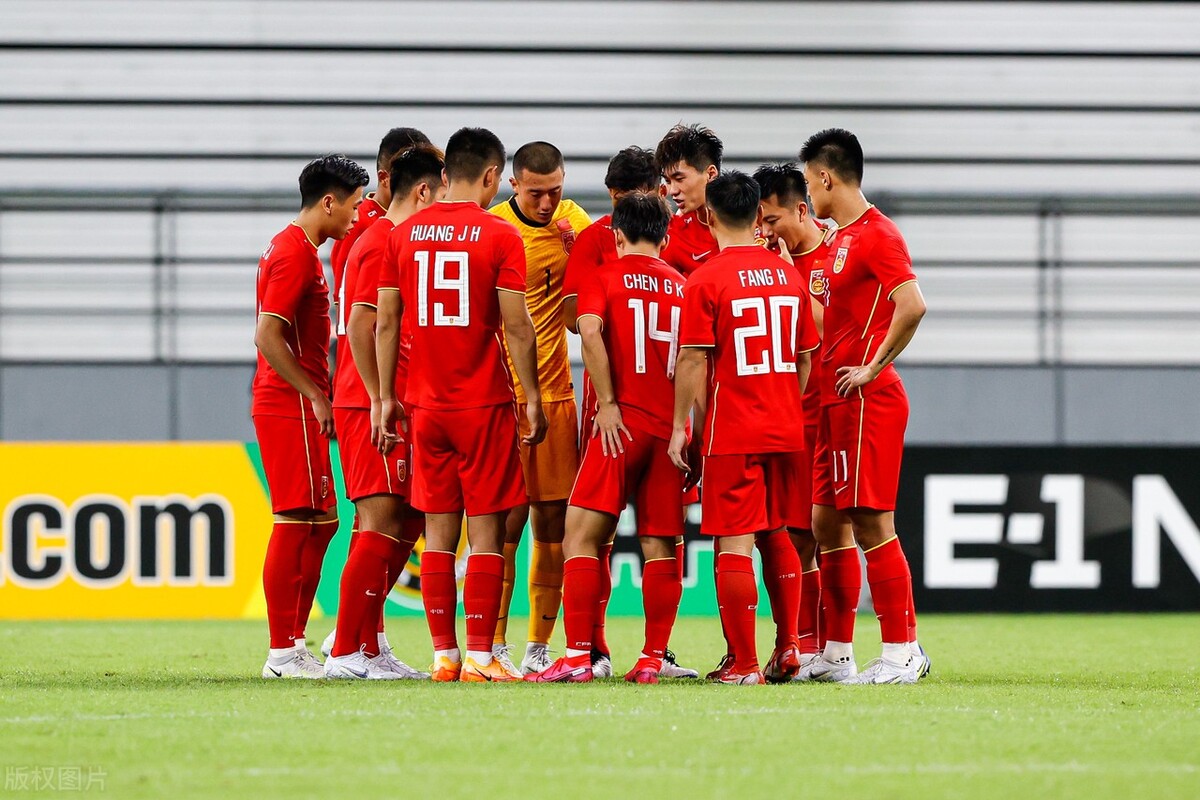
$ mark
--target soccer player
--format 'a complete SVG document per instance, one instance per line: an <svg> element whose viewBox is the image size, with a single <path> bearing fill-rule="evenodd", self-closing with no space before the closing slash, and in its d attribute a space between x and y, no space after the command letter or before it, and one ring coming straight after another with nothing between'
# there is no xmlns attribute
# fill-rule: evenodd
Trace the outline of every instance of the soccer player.
<svg viewBox="0 0 1200 800"><path fill-rule="evenodd" d="M634 497L638 515L638 532L645 560L642 584L645 615L645 642L641 655L625 680L640 683L657 683L682 592L674 545L683 532L683 476L666 456L673 409L673 377L683 296L682 277L658 258L671 216L659 194L630 193L618 200L611 218L619 257L583 278L578 305L584 360L594 384L599 406L593 422L596 438L584 451L568 507L565 539L564 624L567 641L566 655L544 671L525 679L541 682L587 682L595 676L592 655L601 606L604 567L600 564L628 498Z"/></svg>
<svg viewBox="0 0 1200 800"><path fill-rule="evenodd" d="M251 411L275 519L262 571L270 637L270 652L261 674L265 678L295 677L323 678L324 667L306 647L305 632L327 545L338 528L328 443L334 432L328 366L331 303L317 248L327 239L344 237L355 222L368 176L361 166L342 156L326 156L310 162L300 173L301 210L293 222L273 238L258 264L255 344L258 352Z"/></svg>
<svg viewBox="0 0 1200 800"><path fill-rule="evenodd" d="M483 209L497 194L505 160L504 146L492 132L481 128L462 128L451 137L445 150L445 175L449 185L444 200L398 224L389 237L383 265L397 264L404 323L412 338L403 407L394 395L381 394L381 424L384 438L399 437L407 423L413 445L412 505L426 512L426 546L421 559L421 589L434 647L433 681L502 682L518 679L494 659L491 646L500 605L504 567L505 517L528 499L520 470L519 443L531 448L547 435L538 375L536 333L526 305L525 252L520 234L508 223ZM465 577L466 659L461 659L455 627L457 600L455 555L465 510L470 551ZM500 324L517 377L529 391L523 408L527 433L519 439L513 391L500 338Z"/></svg>
<svg viewBox="0 0 1200 800"><path fill-rule="evenodd" d="M805 466L801 398L810 367L810 353L819 343L805 283L796 268L756 242L755 227L760 201L759 186L748 176L732 170L714 178L707 186L707 209L721 251L687 278L675 387L675 408L669 452L677 467L690 471L687 423L692 409L703 410L703 483L701 532L714 537L717 600L731 656L715 680L731 684L763 684L755 641L755 613L758 597L751 554L757 542L764 555L764 581L769 591L777 625L775 651L770 659L784 679L790 679L800 667L796 626L800 591L800 561L785 529L804 527L804 504L795 490Z"/></svg>
<svg viewBox="0 0 1200 800"><path fill-rule="evenodd" d="M829 268L833 228L823 226L810 213L807 198L807 188L802 171L794 163L764 164L753 175L761 190L760 228L770 247L788 255L807 284L812 300L812 309L818 333L822 333L826 273ZM806 467L801 484L794 488L804 505L803 518L809 522L800 528L790 530L793 543L799 553L803 570L798 630L802 671L814 659L824 644L824 632L821 622L821 575L816 558L816 543L811 530L811 464L820 413L819 379L820 369L820 347L811 354L812 365L803 399ZM841 541L853 549L853 540L848 524L840 529ZM777 680L781 677L773 664L768 664L765 671L768 680Z"/></svg>
<svg viewBox="0 0 1200 800"><path fill-rule="evenodd" d="M718 252L718 245L710 228L705 209L706 185L720 173L723 144L712 130L701 125L680 125L673 127L656 147L655 158L665 182L667 193L677 205L678 211L668 232L669 241L662 254L664 260L686 276Z"/></svg>
<svg viewBox="0 0 1200 800"><path fill-rule="evenodd" d="M894 512L908 410L907 396L893 362L911 340L926 309L904 240L894 223L866 200L861 189L864 158L858 138L844 129L828 129L811 136L800 151L814 214L837 223L832 262L823 275L826 294L820 392L822 405L813 470L813 531L821 550L822 585L833 588L826 601L827 639L823 653L807 670L811 679L860 683L914 683L927 673L929 661L916 641L916 621L909 567L894 527ZM882 655L858 675L851 646L860 583L857 550L844 542L842 532L847 521L866 559L867 577L882 636Z"/></svg>
<svg viewBox="0 0 1200 800"><path fill-rule="evenodd" d="M366 195L360 207L358 220L347 235L333 244L330 256L334 279L335 298L339 311L339 329L345 329L350 305L344 302L345 295L341 290L341 282L351 250L359 237L389 209L392 194L389 165L396 154L408 147L420 144L430 144L428 137L418 129L407 127L397 127L387 131L378 148L376 165L377 175L377 189Z"/></svg>
<svg viewBox="0 0 1200 800"><path fill-rule="evenodd" d="M387 239L394 226L442 197L442 156L432 146L422 145L403 150L390 161L388 184L391 194L387 213L366 230L352 248L343 279L344 301L351 304L347 326L338 330L342 353L353 357L339 359L335 374L334 413L348 498L354 502L358 524L342 574L337 629L324 670L330 678L426 679L430 674L413 669L395 657L382 629L382 613L388 591L403 569L424 527L424 516L407 505L411 472L408 444L388 440L385 454L377 449L378 432L373 432L372 420L379 421L381 376L376 359L376 326L381 264ZM383 351L391 356L388 368L390 393L402 392L407 370L407 342L398 342L399 297L397 276L391 274L385 282L394 285L382 293L388 316L382 326Z"/></svg>
<svg viewBox="0 0 1200 800"><path fill-rule="evenodd" d="M543 670L551 664L548 645L561 604L563 559L562 550L567 499L578 464L577 413L567 346L562 289L567 260L577 237L592 221L574 201L562 198L565 172L561 151L552 144L538 141L522 145L513 156L512 198L489 209L492 213L516 226L523 240L526 257L526 302L537 333L538 349L537 368L548 428L545 440L539 447L521 449L521 460L530 502L514 510L507 520L505 552L507 585L493 643L496 656L506 668L512 666L507 645L507 620L517 549L527 520L531 525L533 536L529 578L530 614L526 649L517 676ZM518 377L516 393L518 405L526 404L530 387Z"/></svg>

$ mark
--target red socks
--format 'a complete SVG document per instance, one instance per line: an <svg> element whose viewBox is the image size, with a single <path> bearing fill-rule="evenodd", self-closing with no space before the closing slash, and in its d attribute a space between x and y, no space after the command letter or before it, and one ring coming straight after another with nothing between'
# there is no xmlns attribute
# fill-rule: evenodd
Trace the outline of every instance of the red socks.
<svg viewBox="0 0 1200 800"><path fill-rule="evenodd" d="M450 552L425 550L421 558L421 592L434 650L449 650L458 648L455 625L457 602L457 588L455 576L455 554Z"/></svg>
<svg viewBox="0 0 1200 800"><path fill-rule="evenodd" d="M801 585L801 566L799 555L786 531L777 531L757 537L756 545L762 557L764 583L769 596L773 619L776 626L776 647L796 641L799 613Z"/></svg>
<svg viewBox="0 0 1200 800"><path fill-rule="evenodd" d="M592 635L593 648L607 654L611 652L607 643L605 627L607 606L610 600L612 588L611 557L613 545L609 543L600 546L598 555L599 577L599 591L598 608Z"/></svg>
<svg viewBox="0 0 1200 800"><path fill-rule="evenodd" d="M687 556L686 549L686 542L682 539L676 543L675 552L675 558L678 576L681 582L684 578L685 566L685 561Z"/></svg>
<svg viewBox="0 0 1200 800"><path fill-rule="evenodd" d="M894 536L884 543L865 551L868 582L870 586L875 613L880 622L881 638L884 643L908 643L909 639L909 607L911 591L911 578L907 561L898 538Z"/></svg>
<svg viewBox="0 0 1200 800"><path fill-rule="evenodd" d="M604 607L605 601L600 600L606 571L596 557L578 556L564 561L563 605L564 632L568 649L589 651L596 646L595 631L603 631L603 622L598 620L597 613Z"/></svg>
<svg viewBox="0 0 1200 800"><path fill-rule="evenodd" d="M263 582L270 636L270 648L275 649L285 649L295 645L296 616L301 585L301 568L303 552L309 536L310 524L306 522L286 522L276 521L273 526L265 557L263 569Z"/></svg>
<svg viewBox="0 0 1200 800"><path fill-rule="evenodd" d="M913 583L910 570L908 585L908 642L917 642L917 621L913 596Z"/></svg>
<svg viewBox="0 0 1200 800"><path fill-rule="evenodd" d="M378 655L377 622L387 594L387 564L390 556L399 544L396 540L374 531L362 531L349 554L342 573L336 634L332 655L337 656L349 655L363 648L369 656Z"/></svg>
<svg viewBox="0 0 1200 800"><path fill-rule="evenodd" d="M824 643L821 621L821 574L819 568L802 573L801 589L797 633L799 640L799 646L801 654L816 653L823 647Z"/></svg>
<svg viewBox="0 0 1200 800"><path fill-rule="evenodd" d="M862 579L857 546L849 546L820 553L821 582L826 626L826 640L848 643L853 641L858 601L861 593Z"/></svg>
<svg viewBox="0 0 1200 800"><path fill-rule="evenodd" d="M751 556L725 552L716 554L716 592L723 627L727 636L734 659L734 670L743 673L759 671L755 637L755 617L757 606L757 588Z"/></svg>
<svg viewBox="0 0 1200 800"><path fill-rule="evenodd" d="M645 642L642 654L660 659L664 657L672 629L677 616L683 586L678 575L677 559L664 558L646 561L643 568L642 586L645 623Z"/></svg>
<svg viewBox="0 0 1200 800"><path fill-rule="evenodd" d="M469 651L491 651L499 611L505 566L503 553L474 553L469 556L464 586L464 612L466 619L466 646Z"/></svg>
<svg viewBox="0 0 1200 800"><path fill-rule="evenodd" d="M337 519L310 523L310 532L303 549L300 568L301 581L295 620L295 640L301 642L305 640L306 626L320 581L323 562L328 546L338 529L339 523Z"/></svg>
<svg viewBox="0 0 1200 800"><path fill-rule="evenodd" d="M402 529L402 539L396 542L388 558L386 587L389 593L395 585L399 576L405 569L416 543L424 529L424 520L422 515L419 520L407 520ZM381 604L376 633L383 633L385 629L384 622L384 606Z"/></svg>

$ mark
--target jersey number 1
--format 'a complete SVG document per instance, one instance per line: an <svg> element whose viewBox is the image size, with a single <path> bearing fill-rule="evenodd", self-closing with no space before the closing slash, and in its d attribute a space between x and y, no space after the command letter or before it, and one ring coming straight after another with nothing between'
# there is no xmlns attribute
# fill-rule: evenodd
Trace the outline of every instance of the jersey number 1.
<svg viewBox="0 0 1200 800"><path fill-rule="evenodd" d="M440 302L433 302L432 325L436 327L468 327L470 323L468 253L464 251L439 251L434 253L432 289L455 291L458 295L457 307L452 314L447 311L451 304ZM431 324L429 295L430 287L430 253L426 251L417 251L414 256L418 269L417 321L420 327L427 327ZM448 279L446 265L456 265L458 277Z"/></svg>

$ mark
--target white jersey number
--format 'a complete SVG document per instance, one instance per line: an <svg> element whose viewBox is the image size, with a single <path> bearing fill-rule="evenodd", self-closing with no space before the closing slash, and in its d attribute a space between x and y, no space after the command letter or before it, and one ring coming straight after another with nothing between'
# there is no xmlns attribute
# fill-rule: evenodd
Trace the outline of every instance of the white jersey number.
<svg viewBox="0 0 1200 800"><path fill-rule="evenodd" d="M647 347L647 335L651 340L669 343L667 367L667 376L673 378L678 349L680 318L680 306L671 306L670 327L664 330L659 329L660 313L660 304L654 300L648 303L649 320L647 324L647 305L641 298L630 298L628 302L629 307L634 313L635 343L635 372L643 375L647 369L646 351Z"/></svg>
<svg viewBox="0 0 1200 800"><path fill-rule="evenodd" d="M456 291L458 295L457 305L440 302L433 302L432 324L430 320L430 304L428 295L430 290L430 252L418 251L415 255L418 271L417 321L420 327L468 327L470 319L468 253L464 251L436 251L432 271L432 289ZM457 265L458 278L447 278L447 265ZM453 312L448 311L453 305Z"/></svg>
<svg viewBox="0 0 1200 800"><path fill-rule="evenodd" d="M794 296L772 296L765 300L761 297L742 298L731 301L732 316L743 318L753 311L754 321L734 329L734 341L738 375L755 375L773 372L782 373L794 373L798 370L795 361L798 317L801 298ZM770 336L769 346L757 350L751 360L749 340ZM784 308L792 310L785 322L783 311Z"/></svg>

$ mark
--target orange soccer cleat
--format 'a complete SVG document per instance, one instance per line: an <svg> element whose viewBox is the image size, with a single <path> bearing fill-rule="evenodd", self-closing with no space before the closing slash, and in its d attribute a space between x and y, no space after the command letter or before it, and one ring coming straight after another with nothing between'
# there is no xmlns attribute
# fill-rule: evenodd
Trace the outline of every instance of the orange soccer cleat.
<svg viewBox="0 0 1200 800"><path fill-rule="evenodd" d="M472 658L467 656L459 677L460 682L480 682L489 683L512 682L520 679L512 676L497 659L493 658L485 665L481 665Z"/></svg>
<svg viewBox="0 0 1200 800"><path fill-rule="evenodd" d="M439 656L431 669L431 681L436 682L454 682L459 680L462 667L461 662L452 660L444 656Z"/></svg>

